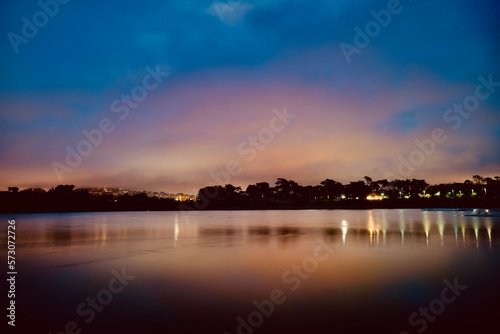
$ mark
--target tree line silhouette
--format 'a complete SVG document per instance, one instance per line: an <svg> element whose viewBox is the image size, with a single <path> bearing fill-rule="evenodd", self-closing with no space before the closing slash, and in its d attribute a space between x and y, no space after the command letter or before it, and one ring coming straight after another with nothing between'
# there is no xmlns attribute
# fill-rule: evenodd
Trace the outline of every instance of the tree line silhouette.
<svg viewBox="0 0 500 334"><path fill-rule="evenodd" d="M115 195L108 193L96 195L91 193L85 188L75 189L75 185L60 185L47 191L40 188L30 188L21 190L17 187L9 187L7 191L0 192L0 212L5 213L120 211L200 210L205 209L242 209L363 208L484 207L500 207L500 177L484 177L475 174L471 180L466 180L462 183L446 183L431 185L421 179L374 180L366 175L364 179L346 184L327 178L318 185L303 186L292 180L278 178L273 186L265 182L248 185L246 189L231 184L207 186L199 190L196 201L179 202L173 199L152 197L144 193ZM366 198L378 200L371 201Z"/></svg>
<svg viewBox="0 0 500 334"><path fill-rule="evenodd" d="M467 180L462 183L445 183L430 186L425 180L419 179L374 180L366 175L363 180L343 184L331 179L326 179L316 186L309 185L303 186L292 180L278 178L273 186L266 182L261 182L249 185L244 192L241 187L236 187L230 184L223 186L208 186L199 190L197 197L199 202L206 203L205 208L246 207L278 208L283 207L319 208L396 207L421 207L426 204L430 207L448 207L456 205L478 204L488 205L495 204L500 207L500 177L483 177L475 174L471 180ZM368 202L367 198L381 200ZM199 205L194 209L200 209Z"/></svg>

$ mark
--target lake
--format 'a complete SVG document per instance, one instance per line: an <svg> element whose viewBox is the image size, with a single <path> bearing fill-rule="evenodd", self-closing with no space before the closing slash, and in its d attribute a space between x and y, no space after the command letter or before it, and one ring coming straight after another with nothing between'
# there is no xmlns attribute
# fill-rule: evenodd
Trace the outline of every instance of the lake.
<svg viewBox="0 0 500 334"><path fill-rule="evenodd" d="M16 219L16 330L27 333L286 333L440 333L458 330L479 333L496 332L500 281L500 217L464 217L463 212L407 210L293 210L287 211L235 211L143 212L1 215L1 245L6 255L7 219Z"/></svg>

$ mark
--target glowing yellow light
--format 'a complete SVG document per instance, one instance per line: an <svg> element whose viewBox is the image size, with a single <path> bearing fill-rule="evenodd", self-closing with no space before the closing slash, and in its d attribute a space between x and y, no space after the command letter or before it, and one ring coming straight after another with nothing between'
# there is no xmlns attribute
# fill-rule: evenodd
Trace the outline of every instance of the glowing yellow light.
<svg viewBox="0 0 500 334"><path fill-rule="evenodd" d="M382 200L383 198L383 196L375 194L371 194L367 196L366 199L369 200Z"/></svg>

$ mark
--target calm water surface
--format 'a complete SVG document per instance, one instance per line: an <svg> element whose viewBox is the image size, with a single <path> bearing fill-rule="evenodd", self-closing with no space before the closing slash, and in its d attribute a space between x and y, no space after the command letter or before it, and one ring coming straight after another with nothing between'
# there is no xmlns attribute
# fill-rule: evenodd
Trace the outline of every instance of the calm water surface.
<svg viewBox="0 0 500 334"><path fill-rule="evenodd" d="M7 219L16 219L16 258L18 274L16 288L17 330L33 333L246 333L441 333L457 329L483 333L496 332L500 281L500 217L464 217L462 212L427 212L415 210L307 210L303 211L209 211L185 214L177 212L74 213L68 214L2 215L2 248L5 249Z"/></svg>

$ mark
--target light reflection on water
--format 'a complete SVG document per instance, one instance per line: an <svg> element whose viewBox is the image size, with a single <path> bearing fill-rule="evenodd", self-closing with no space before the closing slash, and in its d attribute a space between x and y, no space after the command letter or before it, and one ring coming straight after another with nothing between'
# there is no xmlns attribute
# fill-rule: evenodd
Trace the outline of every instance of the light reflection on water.
<svg viewBox="0 0 500 334"><path fill-rule="evenodd" d="M432 284L439 285L444 278L452 279L462 269L480 276L490 269L482 264L483 259L500 248L499 217L464 217L461 212L447 212L412 210L309 210L305 211L210 211L185 214L174 212L98 213L19 215L7 217L16 220L18 256L25 263L22 269L28 277L37 277L36 285L42 287L29 297L32 305L42 304L48 298L46 290L66 287L71 290L72 302L61 299L53 312L57 313L86 297L90 288L105 282L111 269L125 267L129 272L137 274L138 280L131 285L130 293L142 296L125 300L124 308L135 308L138 300L151 306L157 312L165 307L174 307L170 300L176 299L179 314L191 314L195 304L204 312L216 312L221 318L212 321L224 331L234 327L233 319L241 312L246 312L254 299L265 298L275 287L289 291L282 279L283 272L311 257L320 240L336 251L322 262L303 286L288 297L292 300L282 307L284 318L294 317L302 305L312 308L325 304L332 310L339 306L337 300L343 300L355 309L376 307L379 291L393 291L399 285L398 298L387 302L396 303L398 311L417 309L425 299L433 296ZM80 277L78 286L64 279L67 275ZM207 300L218 301L213 307L206 305ZM405 325L407 314L403 313L400 320ZM414 293L416 287L424 293Z"/></svg>
<svg viewBox="0 0 500 334"><path fill-rule="evenodd" d="M464 217L461 212L432 212L416 210L325 211L293 211L195 212L190 214L188 222L179 212L120 213L93 213L42 215L20 215L18 228L19 232L18 239L20 246L39 247L70 247L75 244L84 243L89 246L96 244L101 246L107 243L126 240L131 241L143 239L172 239L174 246L177 242L194 239L207 241L212 238L228 238L232 241L246 242L254 238L277 238L296 235L304 239L319 237L326 237L333 243L341 242L344 246L358 247L363 245L384 246L449 246L476 247L483 246L492 247L496 240L494 220L498 226L499 217Z"/></svg>

